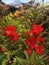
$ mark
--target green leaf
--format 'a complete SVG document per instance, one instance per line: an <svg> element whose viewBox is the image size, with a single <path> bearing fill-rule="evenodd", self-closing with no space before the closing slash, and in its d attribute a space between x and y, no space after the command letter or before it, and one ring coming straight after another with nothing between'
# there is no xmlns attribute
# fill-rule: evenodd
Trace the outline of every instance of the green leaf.
<svg viewBox="0 0 49 65"><path fill-rule="evenodd" d="M2 63L2 65L7 65L7 61L9 61L4 59Z"/></svg>
<svg viewBox="0 0 49 65"><path fill-rule="evenodd" d="M29 63L30 61L30 56L25 52L23 53L25 54L27 60L28 60Z"/></svg>
<svg viewBox="0 0 49 65"><path fill-rule="evenodd" d="M18 57L26 59L24 58L26 58L24 52L23 52L20 50L22 49L18 50L13 54Z"/></svg>
<svg viewBox="0 0 49 65"><path fill-rule="evenodd" d="M22 65L28 65L30 63L25 59L21 59L23 58L16 57L17 61Z"/></svg>
<svg viewBox="0 0 49 65"><path fill-rule="evenodd" d="M16 65L16 62L15 62L10 65Z"/></svg>
<svg viewBox="0 0 49 65"><path fill-rule="evenodd" d="M38 65L39 63L43 65L45 65L44 61L45 63L44 58L45 54L40 56L39 56L37 60Z"/></svg>
<svg viewBox="0 0 49 65"><path fill-rule="evenodd" d="M32 52L30 63L36 65L37 65L36 60L36 54L34 50L33 53Z"/></svg>

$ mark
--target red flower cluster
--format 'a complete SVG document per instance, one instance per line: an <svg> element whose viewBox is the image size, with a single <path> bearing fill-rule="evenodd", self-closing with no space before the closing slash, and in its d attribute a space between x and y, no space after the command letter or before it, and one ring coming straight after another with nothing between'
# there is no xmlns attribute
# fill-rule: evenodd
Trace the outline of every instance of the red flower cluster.
<svg viewBox="0 0 49 65"><path fill-rule="evenodd" d="M14 41L17 41L19 36L20 35L16 32L16 28L14 26L10 25L11 26L7 26L5 30L5 35L8 37L12 37L10 38Z"/></svg>
<svg viewBox="0 0 49 65"><path fill-rule="evenodd" d="M0 28L1 29L2 29L1 25Z"/></svg>
<svg viewBox="0 0 49 65"><path fill-rule="evenodd" d="M44 43L44 38L40 35L44 29L43 28L41 25L33 25L31 30L27 32L26 33L26 37L30 36L29 37L25 42L28 46L29 48L27 51L28 54L31 55L33 50L36 50L37 55L38 54L42 54L44 51L44 45L43 47L41 43ZM28 35L32 34L31 35L31 36ZM37 45L37 43L38 43L38 44ZM40 43L40 44L39 45L39 43Z"/></svg>
<svg viewBox="0 0 49 65"><path fill-rule="evenodd" d="M32 25L32 32L36 34L38 34L42 33L44 29L43 28L40 24L36 25Z"/></svg>
<svg viewBox="0 0 49 65"><path fill-rule="evenodd" d="M40 45L35 45L35 49L37 54L42 54L44 51L44 46Z"/></svg>
<svg viewBox="0 0 49 65"><path fill-rule="evenodd" d="M1 47L1 50L3 53L6 52L6 48L5 47Z"/></svg>

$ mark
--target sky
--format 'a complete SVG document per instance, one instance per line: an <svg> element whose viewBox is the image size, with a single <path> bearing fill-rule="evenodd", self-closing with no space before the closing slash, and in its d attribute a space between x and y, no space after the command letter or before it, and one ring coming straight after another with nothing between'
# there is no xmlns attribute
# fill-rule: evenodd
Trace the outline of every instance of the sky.
<svg viewBox="0 0 49 65"><path fill-rule="evenodd" d="M15 1L15 2L20 3L18 2L27 3L31 0L2 0L2 2L4 2L8 4L9 4Z"/></svg>
<svg viewBox="0 0 49 65"><path fill-rule="evenodd" d="M44 0L44 4L45 3L49 2L49 0ZM43 0L36 0L37 3L37 1L40 2Z"/></svg>
<svg viewBox="0 0 49 65"><path fill-rule="evenodd" d="M22 3L26 3L30 1L31 0L2 0L2 2L4 2L8 4L10 4L12 2L17 1L17 3L22 2ZM41 2L43 0L34 0L37 2ZM44 3L49 2L49 0L44 0Z"/></svg>

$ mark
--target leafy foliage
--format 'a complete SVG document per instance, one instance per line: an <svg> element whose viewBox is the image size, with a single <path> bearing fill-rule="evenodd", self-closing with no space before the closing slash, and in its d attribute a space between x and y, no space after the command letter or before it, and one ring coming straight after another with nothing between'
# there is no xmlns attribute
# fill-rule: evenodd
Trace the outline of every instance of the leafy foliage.
<svg viewBox="0 0 49 65"><path fill-rule="evenodd" d="M2 26L4 30L6 27L6 26L13 25L15 26L18 33L20 34L19 39L19 40L14 42L9 40L10 39L6 37L1 35L1 33L0 36L0 65L48 65L44 62L47 61L45 59L45 55L48 54L49 56L49 10L45 8L35 9L31 7L29 8L28 8L25 10L20 10L22 11L19 10L14 13L14 14L10 12L10 14L6 16L5 15L3 19L2 17L0 20L0 26ZM44 27L44 31L42 35L45 39L45 41L43 45L45 46L45 50L44 54L40 55L36 54L35 50L34 52L33 50L31 57L30 55L26 53L26 51L28 47L25 43L26 38L25 33L31 29L32 24L40 24ZM2 52L1 50L1 46L2 47L6 48L7 51L6 52ZM3 31L1 29L0 33Z"/></svg>

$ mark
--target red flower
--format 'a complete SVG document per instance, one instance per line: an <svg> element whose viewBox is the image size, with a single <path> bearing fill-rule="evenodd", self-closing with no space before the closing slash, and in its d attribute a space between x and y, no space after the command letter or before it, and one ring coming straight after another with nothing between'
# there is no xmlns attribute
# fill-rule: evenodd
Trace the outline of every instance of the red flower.
<svg viewBox="0 0 49 65"><path fill-rule="evenodd" d="M35 36L30 36L32 37L28 37L30 38L25 41L28 46L33 49L33 45L36 44L37 40Z"/></svg>
<svg viewBox="0 0 49 65"><path fill-rule="evenodd" d="M20 35L16 32L16 28L13 26L7 26L5 30L5 32L6 36L11 38L13 41L17 41L19 36Z"/></svg>
<svg viewBox="0 0 49 65"><path fill-rule="evenodd" d="M32 43L28 40L26 40L26 43L28 46L29 47L33 50L34 48L34 44Z"/></svg>
<svg viewBox="0 0 49 65"><path fill-rule="evenodd" d="M16 31L12 31L6 30L5 32L7 37L10 36L15 36L17 34Z"/></svg>
<svg viewBox="0 0 49 65"><path fill-rule="evenodd" d="M27 50L29 51L33 51L34 49L34 43L35 45L37 41L36 36L33 36L29 37L29 39L25 41L28 46L31 50Z"/></svg>
<svg viewBox="0 0 49 65"><path fill-rule="evenodd" d="M6 30L5 32L7 37L10 36L12 36L12 33L13 31Z"/></svg>
<svg viewBox="0 0 49 65"><path fill-rule="evenodd" d="M31 31L27 31L26 33L26 37L28 37L31 33Z"/></svg>
<svg viewBox="0 0 49 65"><path fill-rule="evenodd" d="M5 30L6 36L11 36L15 34L16 28L13 26L7 26Z"/></svg>
<svg viewBox="0 0 49 65"><path fill-rule="evenodd" d="M39 36L38 39L41 43L44 43L45 40L44 39L42 36Z"/></svg>
<svg viewBox="0 0 49 65"><path fill-rule="evenodd" d="M35 44L37 41L37 39L35 35L33 37L32 35L29 39L29 41L33 44Z"/></svg>
<svg viewBox="0 0 49 65"><path fill-rule="evenodd" d="M34 44L34 48L36 49L40 46L38 44Z"/></svg>
<svg viewBox="0 0 49 65"><path fill-rule="evenodd" d="M13 35L15 36L12 36L12 40L15 41L19 40L18 39L19 35L17 32Z"/></svg>
<svg viewBox="0 0 49 65"><path fill-rule="evenodd" d="M32 25L32 32L36 34L38 34L42 33L43 29L44 30L42 26L40 24L38 25Z"/></svg>
<svg viewBox="0 0 49 65"><path fill-rule="evenodd" d="M2 52L6 52L6 49L3 47L1 47L1 50Z"/></svg>
<svg viewBox="0 0 49 65"><path fill-rule="evenodd" d="M37 44L39 40L42 44L44 42L44 38L41 36L38 35L41 34L44 29L43 28L40 24L37 25L33 25L31 31L27 31L26 34L27 38L29 36L29 38L24 42L28 45L29 49L28 48L27 53L31 55L33 50L36 50L37 55L38 54L42 54L44 51L44 47L40 45ZM30 37L29 35L31 34L32 32L32 35Z"/></svg>
<svg viewBox="0 0 49 65"><path fill-rule="evenodd" d="M36 52L36 53L40 55L41 54L43 54L44 50L44 46L39 45L38 44L36 48L35 46Z"/></svg>
<svg viewBox="0 0 49 65"><path fill-rule="evenodd" d="M29 47L30 45L30 41L29 40L25 40L25 42Z"/></svg>
<svg viewBox="0 0 49 65"><path fill-rule="evenodd" d="M27 52L30 56L32 54L32 50L29 48L27 51Z"/></svg>
<svg viewBox="0 0 49 65"><path fill-rule="evenodd" d="M12 25L8 26L7 25L6 30L12 31L16 31L16 28Z"/></svg>
<svg viewBox="0 0 49 65"><path fill-rule="evenodd" d="M0 29L2 29L2 26L0 26Z"/></svg>

